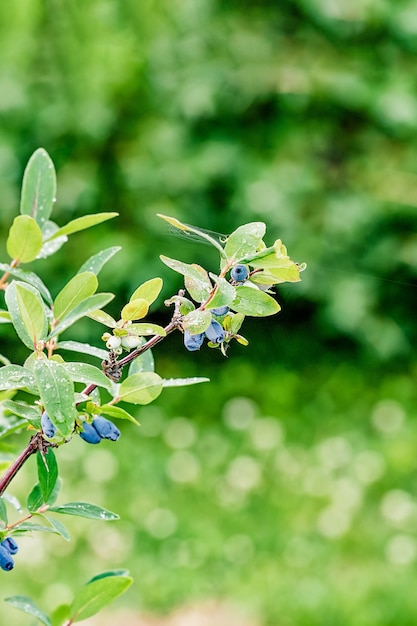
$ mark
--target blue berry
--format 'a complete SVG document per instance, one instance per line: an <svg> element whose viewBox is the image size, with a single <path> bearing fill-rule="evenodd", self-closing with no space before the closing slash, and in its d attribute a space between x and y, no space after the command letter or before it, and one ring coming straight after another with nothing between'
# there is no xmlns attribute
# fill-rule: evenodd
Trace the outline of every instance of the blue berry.
<svg viewBox="0 0 417 626"><path fill-rule="evenodd" d="M204 333L195 334L191 334L188 330L184 330L184 345L188 351L195 351L200 349L204 341Z"/></svg>
<svg viewBox="0 0 417 626"><path fill-rule="evenodd" d="M8 549L3 544L0 544L0 568L4 570L5 571L10 571L14 566L14 561Z"/></svg>
<svg viewBox="0 0 417 626"><path fill-rule="evenodd" d="M46 437L50 438L54 437L54 436L56 432L56 428L50 419L47 413L45 411L42 413L41 420L41 424L42 430Z"/></svg>
<svg viewBox="0 0 417 626"><path fill-rule="evenodd" d="M5 547L11 555L13 555L17 553L19 548L16 542L13 538L9 537L2 541L0 545Z"/></svg>
<svg viewBox="0 0 417 626"><path fill-rule="evenodd" d="M101 438L96 429L92 425L87 422L83 422L83 430L79 433L81 438L88 443L93 444L97 444L101 442Z"/></svg>
<svg viewBox="0 0 417 626"><path fill-rule="evenodd" d="M229 307L227 306L224 306L212 309L211 308L211 313L217 316L224 316L229 311Z"/></svg>
<svg viewBox="0 0 417 626"><path fill-rule="evenodd" d="M120 431L113 422L101 416L97 416L99 417L94 418L92 422L93 427L101 438L108 439L115 441L120 437Z"/></svg>
<svg viewBox="0 0 417 626"><path fill-rule="evenodd" d="M243 264L239 264L235 266L234 266L231 271L231 277L234 281L239 282L246 280L249 274L248 268L244 265Z"/></svg>
<svg viewBox="0 0 417 626"><path fill-rule="evenodd" d="M213 319L210 325L205 332L206 337L213 343L217 344L223 342L225 335L224 330L220 323Z"/></svg>

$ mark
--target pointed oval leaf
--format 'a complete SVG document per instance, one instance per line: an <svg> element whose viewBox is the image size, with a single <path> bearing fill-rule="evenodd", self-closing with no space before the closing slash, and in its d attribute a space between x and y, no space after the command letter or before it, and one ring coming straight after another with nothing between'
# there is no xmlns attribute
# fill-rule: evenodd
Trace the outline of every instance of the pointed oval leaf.
<svg viewBox="0 0 417 626"><path fill-rule="evenodd" d="M183 320L182 325L184 330L188 330L192 334L196 334L203 333L210 326L212 319L212 313L208 310L204 310L196 309L188 314Z"/></svg>
<svg viewBox="0 0 417 626"><path fill-rule="evenodd" d="M208 279L208 275L205 269L197 264L192 264L191 268L192 266L200 275L200 279L198 280L191 276L185 276L185 286L190 295L195 301L200 303L207 299L212 289L212 285Z"/></svg>
<svg viewBox="0 0 417 626"><path fill-rule="evenodd" d="M90 312L90 313L86 316L110 328L116 328L117 324L116 320L111 316L105 312L101 310L98 310Z"/></svg>
<svg viewBox="0 0 417 626"><path fill-rule="evenodd" d="M110 603L129 588L133 581L132 577L126 576L108 576L94 580L83 587L76 595L70 609L70 622L75 623L86 619L98 613L104 607Z"/></svg>
<svg viewBox="0 0 417 626"><path fill-rule="evenodd" d="M33 287L25 283L18 281L13 281L6 290L5 297L7 307L11 316L13 325L20 339L29 349L34 350L38 342L46 338L48 327L46 312L42 299L38 291Z"/></svg>
<svg viewBox="0 0 417 626"><path fill-rule="evenodd" d="M54 302L54 312L55 320L60 321L63 317L67 315L81 302L96 292L98 285L98 281L96 275L91 272L84 272L75 275L63 288L57 296Z"/></svg>
<svg viewBox="0 0 417 626"><path fill-rule="evenodd" d="M78 273L86 272L87 271L92 272L97 275L103 267L117 252L121 250L121 246L114 246L101 251L100 251L94 255L89 258L79 269Z"/></svg>
<svg viewBox="0 0 417 626"><path fill-rule="evenodd" d="M48 448L45 454L41 454L38 450L37 457L37 464L38 476L42 497L44 502L47 502L55 487L58 477L58 468L54 452L53 452L52 448Z"/></svg>
<svg viewBox="0 0 417 626"><path fill-rule="evenodd" d="M35 259L39 253L42 247L42 232L36 221L28 215L20 215L15 218L10 229L6 244L7 252L12 259L16 259L21 263L27 263Z"/></svg>
<svg viewBox="0 0 417 626"><path fill-rule="evenodd" d="M6 412L10 412L26 420L37 428L39 428L40 420L40 416L39 411L34 408L34 407L23 402L19 402L11 400L5 400L2 404L3 408Z"/></svg>
<svg viewBox="0 0 417 626"><path fill-rule="evenodd" d="M113 521L119 519L119 515L99 506L90 503L82 502L70 502L63 505L51 507L49 508L49 512L71 515L91 519L106 521Z"/></svg>
<svg viewBox="0 0 417 626"><path fill-rule="evenodd" d="M185 378L179 378L163 379L163 387L172 387L187 386L206 382L210 382L210 378L200 377L189 377Z"/></svg>
<svg viewBox="0 0 417 626"><path fill-rule="evenodd" d="M36 381L33 372L27 368L17 365L12 364L0 368L0 390L19 389L25 389L34 394L38 393Z"/></svg>
<svg viewBox="0 0 417 626"><path fill-rule="evenodd" d="M208 309L217 308L222 306L229 305L234 299L236 295L235 287L229 283L229 281L222 277L219 277L211 273L210 276L217 286L216 290L213 297L207 306Z"/></svg>
<svg viewBox="0 0 417 626"><path fill-rule="evenodd" d="M133 374L144 372L155 372L155 364L153 355L152 350L148 349L141 354L133 360L130 364L128 372L129 376ZM145 342L144 338L142 338L142 343L139 345L143 345Z"/></svg>
<svg viewBox="0 0 417 626"><path fill-rule="evenodd" d="M93 577L85 584L89 584L97 580L98 580L109 577L116 576L130 576L130 574L128 570L124 569L119 569L115 570L108 570L101 572Z"/></svg>
<svg viewBox="0 0 417 626"><path fill-rule="evenodd" d="M262 240L266 231L265 223L261 222L252 222L238 227L228 238L224 249L228 259L233 257L237 262L246 256L257 252L262 244Z"/></svg>
<svg viewBox="0 0 417 626"><path fill-rule="evenodd" d="M37 511L44 503L44 501L39 483L37 483L28 494L27 500L26 504L29 512L33 513ZM21 528L21 526L18 527Z"/></svg>
<svg viewBox="0 0 417 626"><path fill-rule="evenodd" d="M57 252L63 245L69 239L65 236L57 237L56 239L50 240L53 234L56 233L59 227L56 223L48 219L42 226L43 239L44 243L40 252L39 253L37 258L46 258Z"/></svg>
<svg viewBox="0 0 417 626"><path fill-rule="evenodd" d="M149 309L149 305L147 301L142 298L132 300L124 306L121 312L121 319L124 321L135 320L144 318L147 314Z"/></svg>
<svg viewBox="0 0 417 626"><path fill-rule="evenodd" d="M86 316L91 312L104 306L110 302L114 298L114 294L108 293L99 293L91 296L82 301L59 322L47 337L47 339L57 336L81 318Z"/></svg>
<svg viewBox="0 0 417 626"><path fill-rule="evenodd" d="M156 324L150 323L133 323L128 328L130 333L140 336L148 336L157 335L162 337L166 337L166 332L164 328Z"/></svg>
<svg viewBox="0 0 417 626"><path fill-rule="evenodd" d="M0 439L2 439L27 427L27 421L19 417L13 416L9 416L8 418L0 417Z"/></svg>
<svg viewBox="0 0 417 626"><path fill-rule="evenodd" d="M6 597L4 601L14 607L35 618L39 621L46 626L52 626L49 617L42 611L39 608L36 604L31 598L21 595L16 595L7 598Z"/></svg>
<svg viewBox="0 0 417 626"><path fill-rule="evenodd" d="M233 310L248 316L261 317L273 315L280 311L281 309L280 305L269 295L257 288L254 288L242 285L236 287L236 297L231 306Z"/></svg>
<svg viewBox="0 0 417 626"><path fill-rule="evenodd" d="M52 422L55 426L59 434L63 437L68 437L73 432L76 413L73 383L68 373L64 364L47 359L43 359L35 362L34 373L42 403Z"/></svg>
<svg viewBox="0 0 417 626"><path fill-rule="evenodd" d="M67 350L79 353L91 355L103 360L108 358L108 352L105 350L89 344L73 341L65 341L57 343L57 348L60 349Z"/></svg>
<svg viewBox="0 0 417 626"><path fill-rule="evenodd" d="M19 280L29 284L35 287L39 292L48 304L52 304L52 298L49 291L40 278L33 272L27 271L17 267L12 267L11 265L0 263L0 270L6 272Z"/></svg>
<svg viewBox="0 0 417 626"><path fill-rule="evenodd" d="M0 518L4 523L6 525L8 524L8 520L6 504L2 496L0 496Z"/></svg>
<svg viewBox="0 0 417 626"><path fill-rule="evenodd" d="M211 283L206 272L202 273L200 267L200 271L195 265L188 264L162 255L160 257L163 263L175 271L183 275L189 279L192 279L196 285L199 285L199 288L204 291L208 294L212 288Z"/></svg>
<svg viewBox="0 0 417 626"><path fill-rule="evenodd" d="M161 394L162 388L162 380L155 372L143 372L134 374L125 379L120 386L117 397L119 401L125 401L130 403L143 405L148 404Z"/></svg>
<svg viewBox="0 0 417 626"><path fill-rule="evenodd" d="M66 541L70 541L71 537L69 532L62 522L58 519L50 518L46 516L44 516L51 525L52 527L56 532L58 534Z"/></svg>
<svg viewBox="0 0 417 626"><path fill-rule="evenodd" d="M156 300L162 290L163 282L161 278L157 277L147 281L138 287L133 293L130 299L130 301L137 299L142 299L146 300L149 306Z"/></svg>
<svg viewBox="0 0 417 626"><path fill-rule="evenodd" d="M31 156L26 167L23 178L20 211L22 215L31 215L41 227L50 216L56 196L56 175L54 165L50 157L44 148L39 148Z"/></svg>
<svg viewBox="0 0 417 626"><path fill-rule="evenodd" d="M47 241L51 241L59 237L66 236L86 229L118 216L118 212L104 212L83 216L72 220L63 227L59 228Z"/></svg>
<svg viewBox="0 0 417 626"><path fill-rule="evenodd" d="M100 369L90 364L79 362L73 362L69 363L65 363L64 366L72 381L88 384L94 384L110 391L112 387L111 381L104 374Z"/></svg>
<svg viewBox="0 0 417 626"><path fill-rule="evenodd" d="M108 404L104 404L106 405L101 405L100 409L100 413L107 415L114 418L121 419L125 419L131 421L139 426L140 424L132 415L120 407Z"/></svg>

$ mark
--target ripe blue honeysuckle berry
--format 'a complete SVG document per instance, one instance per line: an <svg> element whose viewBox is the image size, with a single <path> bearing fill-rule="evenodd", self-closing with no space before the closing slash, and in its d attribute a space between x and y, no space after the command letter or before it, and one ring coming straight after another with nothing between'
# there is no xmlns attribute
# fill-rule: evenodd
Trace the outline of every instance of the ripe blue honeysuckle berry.
<svg viewBox="0 0 417 626"><path fill-rule="evenodd" d="M5 571L9 571L13 569L14 565L14 561L9 550L1 543L0 546L0 568L4 570Z"/></svg>
<svg viewBox="0 0 417 626"><path fill-rule="evenodd" d="M15 540L11 537L8 537L2 541L0 545L4 546L9 552L12 556L18 552L18 546Z"/></svg>
<svg viewBox="0 0 417 626"><path fill-rule="evenodd" d="M211 313L217 316L224 316L230 310L228 306L226 304L225 306L219 307L212 309L211 308Z"/></svg>
<svg viewBox="0 0 417 626"><path fill-rule="evenodd" d="M101 438L108 439L115 441L120 437L120 431L113 422L101 416L97 416L99 417L94 418L92 422L93 427Z"/></svg>
<svg viewBox="0 0 417 626"><path fill-rule="evenodd" d="M246 280L249 274L248 268L244 265L243 264L239 264L232 268L231 273L231 277L234 281L239 282Z"/></svg>
<svg viewBox="0 0 417 626"><path fill-rule="evenodd" d="M96 429L88 422L83 422L83 430L79 434L82 439L88 443L93 444L97 444L101 442L101 438Z"/></svg>
<svg viewBox="0 0 417 626"><path fill-rule="evenodd" d="M191 334L188 330L184 330L184 345L188 351L195 351L200 349L204 341L204 333L195 334Z"/></svg>
<svg viewBox="0 0 417 626"><path fill-rule="evenodd" d="M205 332L206 337L213 343L217 344L223 342L225 335L224 330L220 323L213 319L210 325Z"/></svg>
<svg viewBox="0 0 417 626"><path fill-rule="evenodd" d="M42 413L41 420L41 424L42 430L45 436L49 438L55 437L54 436L56 432L56 428L50 419L47 413L45 411Z"/></svg>

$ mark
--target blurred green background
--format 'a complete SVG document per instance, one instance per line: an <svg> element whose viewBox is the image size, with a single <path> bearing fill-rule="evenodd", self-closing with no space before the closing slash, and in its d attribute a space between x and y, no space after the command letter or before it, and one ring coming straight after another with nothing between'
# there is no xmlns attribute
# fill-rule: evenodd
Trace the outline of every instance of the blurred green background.
<svg viewBox="0 0 417 626"><path fill-rule="evenodd" d="M18 0L0 5L0 248L4 259L4 237L17 210L23 169L31 153L42 145L54 160L58 174L58 199L55 218L59 224L92 211L118 210L120 218L73 237L52 260L34 265L54 294L90 255L111 244L124 247L101 274L101 290L118 293L108 310L115 315L139 282L161 274L166 284L153 319L164 324L170 317L162 302L180 287L180 279L159 262L159 253L216 269L213 251L171 237L156 212L174 215L186 222L228 234L244 221L266 221L271 242L282 237L293 259L309 265L301 283L278 289L283 311L275 318L245 322L249 347L234 346L227 361L218 352L184 353L179 336L170 338L155 351L157 371L163 376L209 375L211 384L166 391L156 403L137 412L142 428L124 423L121 441L91 449L78 440L60 450L59 460L64 484L62 500L87 499L119 512L122 521L108 525L68 519L74 540L68 544L58 537L38 536L23 540L15 571L1 577L2 595L29 594L47 611L71 596L72 591L101 569L126 566L135 577L135 588L117 602L135 611L164 614L181 605L215 599L234 601L260 626L405 625L416 622L417 608L413 590L417 582L416 397L415 321L417 258L417 0L228 0ZM100 344L101 327L87 321L65 337ZM34 465L28 464L12 491L21 496L34 481ZM31 620L2 606L3 622L19 626ZM13 354L17 345L1 327L2 353ZM16 451L25 442L16 437Z"/></svg>

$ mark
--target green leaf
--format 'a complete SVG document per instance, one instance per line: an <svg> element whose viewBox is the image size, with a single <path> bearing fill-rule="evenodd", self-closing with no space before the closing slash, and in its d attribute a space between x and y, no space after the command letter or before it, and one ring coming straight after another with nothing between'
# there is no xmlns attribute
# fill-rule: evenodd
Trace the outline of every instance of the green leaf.
<svg viewBox="0 0 417 626"><path fill-rule="evenodd" d="M125 379L120 385L117 397L118 401L125 401L130 403L143 405L148 404L161 394L162 388L162 380L155 372L143 372L134 374Z"/></svg>
<svg viewBox="0 0 417 626"><path fill-rule="evenodd" d="M118 216L118 213L114 212L104 212L83 216L72 220L64 226L58 229L47 241L51 241L64 235L66 236L86 229Z"/></svg>
<svg viewBox="0 0 417 626"><path fill-rule="evenodd" d="M0 519L5 523L3 524L7 525L8 521L7 511L6 504L2 496L0 496Z"/></svg>
<svg viewBox="0 0 417 626"><path fill-rule="evenodd" d="M109 303L114 298L114 294L108 293L97 293L87 298L82 302L81 302L58 323L48 336L47 339L57 336L81 318L87 316L92 311L99 309Z"/></svg>
<svg viewBox="0 0 417 626"><path fill-rule="evenodd" d="M42 516L50 523L52 527L56 532L58 534L63 537L65 541L70 541L71 537L69 532L62 522L58 519L51 518L47 516Z"/></svg>
<svg viewBox="0 0 417 626"><path fill-rule="evenodd" d="M11 317L8 311L2 310L0 310L0 324L11 323L12 323Z"/></svg>
<svg viewBox="0 0 417 626"><path fill-rule="evenodd" d="M49 512L71 515L91 519L106 521L113 521L119 519L119 515L99 506L90 503L82 502L71 502L63 505L52 507L49 508Z"/></svg>
<svg viewBox="0 0 417 626"><path fill-rule="evenodd" d="M117 324L116 320L111 316L105 312L101 310L96 310L91 312L86 316L110 328L116 328Z"/></svg>
<svg viewBox="0 0 417 626"><path fill-rule="evenodd" d="M37 464L38 476L42 497L44 502L47 502L55 487L58 477L58 468L54 452L53 452L52 448L48 448L45 454L41 454L38 450L37 455Z"/></svg>
<svg viewBox="0 0 417 626"><path fill-rule="evenodd" d="M8 287L5 294L5 298L7 307L11 316L12 322L17 334L27 348L34 350L38 342L46 338L48 327L47 318L43 302L39 293L35 288L23 282L17 281L13 281Z"/></svg>
<svg viewBox="0 0 417 626"><path fill-rule="evenodd" d="M207 306L210 309L228 305L233 301L236 295L236 291L234 286L229 283L225 278L219 277L211 273L210 276L217 286L217 288L213 297Z"/></svg>
<svg viewBox="0 0 417 626"><path fill-rule="evenodd" d="M68 373L64 364L46 359L35 361L34 373L42 403L52 422L61 436L65 438L72 434L74 426L74 422L76 414L73 383Z"/></svg>
<svg viewBox="0 0 417 626"><path fill-rule="evenodd" d="M54 302L54 314L55 320L59 321L73 310L77 305L96 292L98 285L98 281L96 275L91 272L84 272L76 275L67 283L57 296Z"/></svg>
<svg viewBox="0 0 417 626"><path fill-rule="evenodd" d="M160 257L163 263L172 269L188 278L193 283L193 288L200 291L200 298L202 294L204 294L202 299L205 299L211 291L212 287L211 283L204 269L202 273L200 266L192 265L161 255Z"/></svg>
<svg viewBox="0 0 417 626"><path fill-rule="evenodd" d="M130 421L134 423L139 426L140 424L132 415L120 407L108 404L99 406L100 413L107 415L114 418L121 419L125 419Z"/></svg>
<svg viewBox="0 0 417 626"><path fill-rule="evenodd" d="M126 591L134 580L128 576L108 576L94 580L83 587L76 595L70 609L70 621L75 623L91 617L96 614L104 607L112 602L120 595Z"/></svg>
<svg viewBox="0 0 417 626"><path fill-rule="evenodd" d="M117 252L121 250L121 246L114 246L101 251L90 257L79 269L78 273L87 272L92 272L97 276L103 267Z"/></svg>
<svg viewBox="0 0 417 626"><path fill-rule="evenodd" d="M161 278L157 277L147 281L138 287L133 293L130 299L130 301L138 299L142 299L146 300L149 306L156 300L162 290L163 282Z"/></svg>
<svg viewBox="0 0 417 626"><path fill-rule="evenodd" d="M29 532L41 532L53 534L57 534L55 530L47 526L42 525L29 522L25 522L21 524L20 523L14 534L26 534ZM40 517L45 518L41 514Z"/></svg>
<svg viewBox="0 0 417 626"><path fill-rule="evenodd" d="M198 228L181 222L175 218L161 214L156 215L165 221L175 228L185 233L192 233L198 237L204 240L216 248L220 253L223 258L226 258L224 251L222 247L218 241L212 237L206 232Z"/></svg>
<svg viewBox="0 0 417 626"><path fill-rule="evenodd" d="M8 264L0 263L0 270L8 273L19 280L29 284L36 288L44 299L48 304L52 304L52 299L51 295L49 291L40 278L33 272L27 271L20 268L14 267Z"/></svg>
<svg viewBox="0 0 417 626"><path fill-rule="evenodd" d="M269 295L257 288L254 288L243 285L236 287L236 297L231 306L233 310L248 316L260 317L269 316L275 314L281 310L280 305Z"/></svg>
<svg viewBox="0 0 417 626"><path fill-rule="evenodd" d="M195 280L195 278L191 276L185 276L185 286L187 290L191 296L195 301L200 303L207 299L208 296L212 289L212 286L208 278L208 274L204 268L197 264L192 264L191 268L192 267L196 269L200 276L199 280Z"/></svg>
<svg viewBox="0 0 417 626"><path fill-rule="evenodd" d="M153 355L152 350L148 349L133 360L130 364L128 372L129 376L136 373L145 372L155 372L155 364ZM143 345L145 342L144 337L140 345Z"/></svg>
<svg viewBox="0 0 417 626"><path fill-rule="evenodd" d="M31 616L35 618L39 621L46 626L52 626L49 617L42 611L39 608L32 599L26 596L20 595L16 595L6 598L5 597L5 602Z"/></svg>
<svg viewBox="0 0 417 626"><path fill-rule="evenodd" d="M5 412L10 412L26 420L31 424L39 428L40 416L39 411L32 406L25 403L12 400L5 400L2 404L3 408Z"/></svg>
<svg viewBox="0 0 417 626"><path fill-rule="evenodd" d="M42 494L41 488L38 482L32 489L29 493L27 499L27 507L30 513L34 513L44 504L44 500Z"/></svg>
<svg viewBox="0 0 417 626"><path fill-rule="evenodd" d="M17 365L7 365L0 368L0 390L20 389L24 389L33 394L38 394L36 381L32 371L27 368Z"/></svg>
<svg viewBox="0 0 417 626"><path fill-rule="evenodd" d="M129 333L133 333L139 336L146 336L155 335L159 336L164 337L166 336L166 332L163 327L156 324L150 323L138 323L136 324L134 323L128 326Z"/></svg>
<svg viewBox="0 0 417 626"><path fill-rule="evenodd" d="M28 263L36 258L42 247L42 232L39 226L33 218L27 215L20 215L15 218L10 229L6 244L7 252L11 258L23 263Z"/></svg>
<svg viewBox="0 0 417 626"><path fill-rule="evenodd" d="M50 617L52 626L65 626L65 624L68 624L70 604L61 604L54 609Z"/></svg>
<svg viewBox="0 0 417 626"><path fill-rule="evenodd" d="M192 311L183 318L182 326L184 330L188 330L192 334L197 334L202 333L210 326L212 319L212 313L208 310L203 310L197 309Z"/></svg>
<svg viewBox="0 0 417 626"><path fill-rule="evenodd" d="M53 234L57 232L59 228L57 224L49 220L42 226L43 240L44 242L41 250L37 258L47 258L55 253L67 242L68 238L65 236L57 237L56 239L50 240Z"/></svg>
<svg viewBox="0 0 417 626"><path fill-rule="evenodd" d="M41 227L48 219L52 211L54 202L56 197L56 175L54 165L49 155L43 148L39 148L31 156L26 167L23 178L20 209L20 214L32 216Z"/></svg>
<svg viewBox="0 0 417 626"><path fill-rule="evenodd" d="M123 577L130 576L130 575L129 571L125 569L119 569L115 570L108 570L101 572L93 577L85 584L89 584L98 580L100 580L104 578L116 576L125 576Z"/></svg>
<svg viewBox="0 0 417 626"><path fill-rule="evenodd" d="M228 259L233 258L237 262L241 260L248 255L253 254L259 250L262 246L263 242L262 240L266 231L266 225L262 222L252 222L238 227L227 239L225 247L225 252Z"/></svg>
<svg viewBox="0 0 417 626"><path fill-rule="evenodd" d="M62 341L57 344L57 348L61 349L89 355L94 356L102 360L107 359L109 353L105 350L91 345L90 344L73 341Z"/></svg>
<svg viewBox="0 0 417 626"><path fill-rule="evenodd" d="M6 417L2 415L0 417L0 439L2 439L9 435L24 429L27 428L27 421L19 417L13 416Z"/></svg>
<svg viewBox="0 0 417 626"><path fill-rule="evenodd" d="M107 378L101 370L93 365L80 362L72 362L70 363L65 363L64 365L71 379L76 382L81 382L87 384L91 384L91 383L104 388L110 391L112 387L111 381Z"/></svg>
<svg viewBox="0 0 417 626"><path fill-rule="evenodd" d="M145 299L139 298L141 299L130 300L129 303L124 306L121 312L121 319L124 321L135 320L144 318L147 314L149 309L149 304Z"/></svg>
<svg viewBox="0 0 417 626"><path fill-rule="evenodd" d="M187 386L206 382L210 382L210 378L200 377L190 377L186 378L179 378L163 379L162 382L164 388L168 387L172 387Z"/></svg>
<svg viewBox="0 0 417 626"><path fill-rule="evenodd" d="M239 330L244 322L245 316L243 313L238 313L230 317L230 330L232 334L236 334Z"/></svg>

